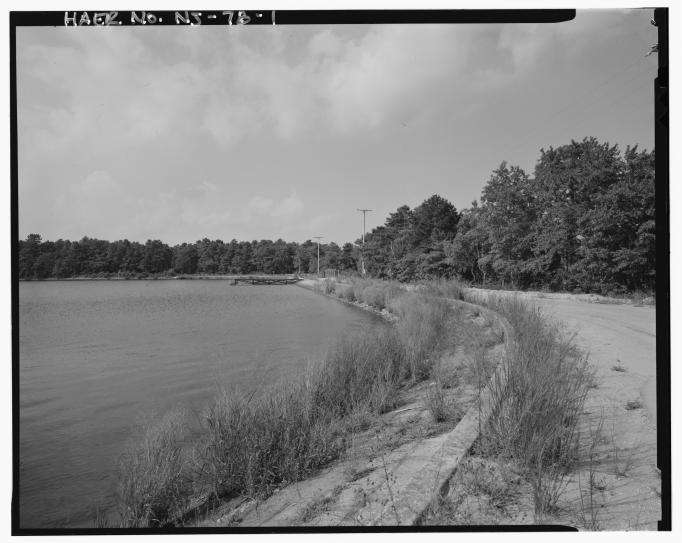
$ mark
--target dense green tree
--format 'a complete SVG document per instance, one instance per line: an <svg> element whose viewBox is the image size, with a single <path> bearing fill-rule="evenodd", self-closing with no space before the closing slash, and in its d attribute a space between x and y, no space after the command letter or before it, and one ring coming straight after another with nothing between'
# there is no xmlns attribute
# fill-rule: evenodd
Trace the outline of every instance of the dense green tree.
<svg viewBox="0 0 682 543"><path fill-rule="evenodd" d="M357 262L354 248L352 243L348 242L342 246L338 265L340 270L346 272L353 272L357 271Z"/></svg>
<svg viewBox="0 0 682 543"><path fill-rule="evenodd" d="M580 256L578 251L580 240L579 222L582 216L592 208L595 202L623 177L624 164L617 147L606 143L602 144L593 138L586 138L580 142L573 141L567 145L542 151L535 169L535 188L540 214L535 225L535 261L539 272L555 288L572 288L576 286L575 276L572 272L575 268Z"/></svg>
<svg viewBox="0 0 682 543"><path fill-rule="evenodd" d="M199 254L196 246L183 243L182 245L176 248L173 263L173 268L176 273L187 274L193 274L197 272L199 260Z"/></svg>
<svg viewBox="0 0 682 543"><path fill-rule="evenodd" d="M485 212L474 200L470 209L463 210L458 226L458 232L454 240L444 243L444 251L451 262L455 273L469 280L485 284L488 270L487 261L490 254L490 244L484 216Z"/></svg>
<svg viewBox="0 0 682 543"><path fill-rule="evenodd" d="M531 277L532 273L528 265L533 256L533 247L535 239L533 227L537 216L537 199L531 179L521 168L514 166L508 167L504 161L493 173L483 191L481 199L481 212L478 217L479 227L484 229L487 234L487 244L486 251L490 256L480 264L486 263L503 283L509 282L513 285L527 284Z"/></svg>
<svg viewBox="0 0 682 543"><path fill-rule="evenodd" d="M147 240L147 241L144 247L144 256L142 260L142 265L143 271L152 274L164 272L170 270L172 265L172 250L166 245L159 240Z"/></svg>
<svg viewBox="0 0 682 543"><path fill-rule="evenodd" d="M19 276L23 278L31 278L35 276L35 265L40 255L42 239L40 235L36 234L29 234L25 241L19 241L19 256L18 260L19 268Z"/></svg>
<svg viewBox="0 0 682 543"><path fill-rule="evenodd" d="M412 243L413 247L429 247L431 243L454 238L456 234L459 215L456 209L452 203L438 195L433 195L413 210L411 214L412 232Z"/></svg>

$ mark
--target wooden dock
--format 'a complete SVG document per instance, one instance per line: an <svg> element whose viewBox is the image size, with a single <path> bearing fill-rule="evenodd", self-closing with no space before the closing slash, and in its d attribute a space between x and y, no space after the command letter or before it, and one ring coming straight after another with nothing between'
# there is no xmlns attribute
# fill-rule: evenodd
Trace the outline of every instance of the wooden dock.
<svg viewBox="0 0 682 543"><path fill-rule="evenodd" d="M240 283L255 285L285 285L294 284L302 280L302 278L297 276L283 276L267 275L255 276L249 275L247 276L236 276L230 279L233 285L237 285Z"/></svg>

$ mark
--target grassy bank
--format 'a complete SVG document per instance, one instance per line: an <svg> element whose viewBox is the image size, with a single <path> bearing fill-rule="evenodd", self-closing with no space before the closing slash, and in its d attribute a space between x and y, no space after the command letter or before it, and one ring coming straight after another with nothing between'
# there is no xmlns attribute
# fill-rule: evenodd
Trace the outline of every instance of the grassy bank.
<svg viewBox="0 0 682 543"><path fill-rule="evenodd" d="M442 285L435 284L410 292L396 284L360 280L346 285L323 283L322 288L348 301L360 301L378 310L388 310L399 319L394 325L377 328L359 335L340 338L324 359L310 366L301 377L280 382L253 394L223 393L209 404L202 414L199 432L191 438L186 417L174 412L147 426L123 457L120 468L119 525L127 527L181 525L183 513L201 497L218 502L241 496L265 498L282 486L307 478L339 457L347 447L352 433L366 428L367 420L394 407L400 388L432 376L435 361L448 344L454 324L454 314L449 304L437 296Z"/></svg>
<svg viewBox="0 0 682 543"><path fill-rule="evenodd" d="M540 311L516 298L491 297L486 305L506 318L513 328L515 341L498 371L489 381L494 409L477 442L453 480L448 495L440 499L425 517L424 524L453 524L546 522L551 519L572 472L580 460L579 420L587 394L595 380L586 359L558 329L544 318ZM532 517L526 520L518 514L524 491L532 510ZM490 476L498 472L504 476Z"/></svg>
<svg viewBox="0 0 682 543"><path fill-rule="evenodd" d="M182 525L190 505L211 500L215 505L239 497L263 499L290 483L307 479L345 454L356 433L367 429L372 418L395 408L400 391L427 378L437 384L425 400L435 421L442 420L444 403L437 395L442 379L438 371L437 357L448 348L467 341L459 329L456 312L443 298L463 299L462 289L454 282L431 282L405 287L398 284L369 280L336 281L324 280L314 287L324 294L386 312L395 317L395 324L338 340L324 359L312 365L299 378L282 381L251 395L225 393L214 399L202 413L200 429L190 440L187 420L175 412L148 426L122 459L120 485L120 526L151 526ZM552 514L578 456L579 442L577 423L593 378L586 361L565 337L545 320L541 313L516 298L491 298L486 305L509 320L516 338L496 374L485 357L474 357L472 374L482 387L489 383L496 408L457 476L467 481L466 486L453 482L450 492L423 519L426 524L472 524L475 520L461 515L462 496L472 492L488 492L497 514L515 500L520 489L525 487L533 506L533 522L542 522ZM502 472L505 476L492 481L488 474ZM514 521L501 517L499 523Z"/></svg>

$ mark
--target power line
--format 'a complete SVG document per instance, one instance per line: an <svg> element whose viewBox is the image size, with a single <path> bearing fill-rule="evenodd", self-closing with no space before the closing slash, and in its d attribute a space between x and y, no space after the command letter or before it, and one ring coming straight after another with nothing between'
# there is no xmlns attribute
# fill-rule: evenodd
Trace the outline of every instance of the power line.
<svg viewBox="0 0 682 543"><path fill-rule="evenodd" d="M317 275L319 278L319 269L320 249L320 241L325 236L313 236L313 239L317 239Z"/></svg>
<svg viewBox="0 0 682 543"><path fill-rule="evenodd" d="M357 210L363 213L363 238L362 236L363 244L364 246L365 240L366 226L366 222L365 217L366 219L366 213L373 211L370 209L360 209L358 208Z"/></svg>
<svg viewBox="0 0 682 543"><path fill-rule="evenodd" d="M363 213L363 234L362 239L361 262L361 267L362 275L365 276L364 253L365 240L366 228L366 213L373 211L370 209L362 209L358 208L357 210Z"/></svg>

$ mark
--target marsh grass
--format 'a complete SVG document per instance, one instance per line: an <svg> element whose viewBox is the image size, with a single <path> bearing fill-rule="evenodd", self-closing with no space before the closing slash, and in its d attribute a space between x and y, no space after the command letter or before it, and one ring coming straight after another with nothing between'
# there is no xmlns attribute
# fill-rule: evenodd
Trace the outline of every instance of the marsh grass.
<svg viewBox="0 0 682 543"><path fill-rule="evenodd" d="M352 285L346 285L339 283L336 288L336 293L338 297L348 302L355 302L356 300L355 293Z"/></svg>
<svg viewBox="0 0 682 543"><path fill-rule="evenodd" d="M251 398L241 395L224 393L206 411L204 416L205 428L202 459L205 473L216 495L221 497L239 495L255 497L270 494L276 487L304 478L312 472L336 458L341 451L340 426L331 413L326 413L316 407L313 400L315 391L308 381L295 382L283 382L267 389L264 394Z"/></svg>
<svg viewBox="0 0 682 543"><path fill-rule="evenodd" d="M587 394L594 377L586 359L574 348L570 338L564 338L556 327L549 324L539 311L514 298L491 300L490 305L508 319L514 330L515 338L502 364L501 371L495 374L491 382L494 410L483 433L484 441L490 452L511 458L526 468L533 489L536 515L540 519L553 512L566 484L566 477L578 457L579 443L578 423Z"/></svg>
<svg viewBox="0 0 682 543"><path fill-rule="evenodd" d="M436 296L441 297L458 300L464 300L464 292L461 282L453 280L439 279L435 280L421 282L418 286L418 290L432 296Z"/></svg>
<svg viewBox="0 0 682 543"><path fill-rule="evenodd" d="M397 282L373 280L374 279L353 279L348 287L344 287L343 292L339 297L346 299L353 297L351 301L355 301L367 304L379 310L388 309L392 300L401 296L405 293L405 289ZM348 290L349 287L352 291L352 296Z"/></svg>
<svg viewBox="0 0 682 543"><path fill-rule="evenodd" d="M399 320L396 325L396 329L404 344L410 378L420 380L429 376L433 363L431 355L435 352L442 352L448 345L448 336L447 331L451 324L452 309L447 301L431 296L420 295L413 293L407 293L391 301L390 307L391 312L398 316Z"/></svg>
<svg viewBox="0 0 682 543"><path fill-rule="evenodd" d="M327 295L331 295L335 293L336 289L336 281L332 279L328 278L327 278L322 281L322 291Z"/></svg>
<svg viewBox="0 0 682 543"><path fill-rule="evenodd" d="M128 445L120 461L119 494L121 525L125 527L160 527L170 522L180 513L187 502L191 487L190 476L191 465L186 452L185 444L189 434L185 413L177 410L164 415L160 420L150 420L142 424L138 440Z"/></svg>
<svg viewBox="0 0 682 543"><path fill-rule="evenodd" d="M461 419L462 411L455 401L446 393L442 384L439 380L436 380L431 387L427 388L425 402L433 418L434 422L438 423L450 421L456 421Z"/></svg>
<svg viewBox="0 0 682 543"><path fill-rule="evenodd" d="M394 328L382 328L359 336L342 338L328 354L322 364L313 369L308 378L314 388L313 400L318 408L337 417L347 417L361 413L381 413L394 408L398 386L406 376L406 350L401 337Z"/></svg>
<svg viewBox="0 0 682 543"><path fill-rule="evenodd" d="M425 397L425 404L432 416L434 422L438 423L447 422L456 422L460 420L463 415L463 409L458 403L453 393L448 391L460 384L461 380L459 369L444 363L443 359L432 365L431 372L432 382L426 390Z"/></svg>

